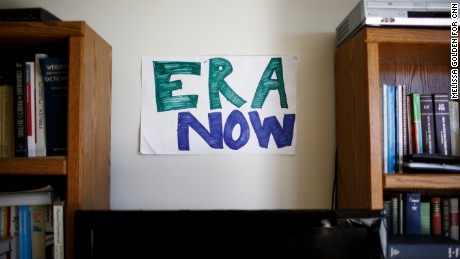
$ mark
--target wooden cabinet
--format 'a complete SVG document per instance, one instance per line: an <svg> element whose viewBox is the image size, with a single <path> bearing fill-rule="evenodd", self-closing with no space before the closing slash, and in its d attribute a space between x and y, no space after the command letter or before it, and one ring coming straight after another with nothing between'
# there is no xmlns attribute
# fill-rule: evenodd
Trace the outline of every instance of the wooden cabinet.
<svg viewBox="0 0 460 259"><path fill-rule="evenodd" d="M395 190L414 189L450 191L454 192L460 189L460 175L454 174L383 174L382 163L382 126L380 89L383 84L405 84L408 88L408 93L417 91L424 94L441 93L450 93L450 29L408 28L391 28L365 27L336 50L335 58L336 102L336 128L338 183L338 207L346 209L383 209L383 201L385 192Z"/></svg>
<svg viewBox="0 0 460 259"><path fill-rule="evenodd" d="M110 148L111 106L111 46L84 22L1 22L0 27L0 53L2 57L1 66L5 66L10 61L18 60L20 57L42 52L58 56L66 55L69 59L68 117L67 156L57 157L25 158L0 158L0 189L13 186L26 186L33 182L41 182L53 185L60 196L66 200L66 252L67 258L72 258L73 252L73 224L74 212L78 210L109 209L110 205Z"/></svg>

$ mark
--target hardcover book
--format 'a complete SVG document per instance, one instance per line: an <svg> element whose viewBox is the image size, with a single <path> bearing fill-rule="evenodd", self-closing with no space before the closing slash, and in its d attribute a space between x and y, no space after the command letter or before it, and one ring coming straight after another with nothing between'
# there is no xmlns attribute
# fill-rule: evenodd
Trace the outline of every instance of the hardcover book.
<svg viewBox="0 0 460 259"><path fill-rule="evenodd" d="M0 78L0 157L14 157L14 142L13 144L14 136L14 117L13 90L13 86L3 78Z"/></svg>
<svg viewBox="0 0 460 259"><path fill-rule="evenodd" d="M45 119L46 115L45 110L45 96L44 81L41 70L41 66L39 60L47 57L47 54L39 53L35 55L35 80L36 102L35 110L36 114L35 126L36 124L36 155L41 157L47 155L46 148L46 126Z"/></svg>
<svg viewBox="0 0 460 259"><path fill-rule="evenodd" d="M431 95L421 95L420 98L421 117L422 129L422 133L423 153L430 154L435 154L435 147L434 138L435 140L434 132L435 128L434 127L434 120L433 101Z"/></svg>
<svg viewBox="0 0 460 259"><path fill-rule="evenodd" d="M456 101L449 101L450 126L451 136L451 147L452 155L455 156L459 156L460 154L460 140L459 109L459 103Z"/></svg>
<svg viewBox="0 0 460 259"><path fill-rule="evenodd" d="M459 240L459 202L457 197L453 197L451 198L450 199L450 236L452 239Z"/></svg>
<svg viewBox="0 0 460 259"><path fill-rule="evenodd" d="M437 150L439 154L449 156L447 155L451 155L451 145L450 134L449 101L449 96L444 94L434 94L434 108L435 122L436 138Z"/></svg>
<svg viewBox="0 0 460 259"><path fill-rule="evenodd" d="M40 59L40 64L45 84L45 100L46 128L47 155L52 156L66 155L67 151L67 115L68 81L68 62L62 58L53 58L49 57Z"/></svg>
<svg viewBox="0 0 460 259"><path fill-rule="evenodd" d="M460 255L460 243L457 241L444 236L416 235L409 235L405 236L388 236L387 258L405 258L430 259L437 258L435 259L448 258L458 258Z"/></svg>
<svg viewBox="0 0 460 259"><path fill-rule="evenodd" d="M425 202L425 201L420 203L420 226L421 226L420 230L420 234L425 235L430 235L431 233L431 225L430 206L430 202Z"/></svg>
<svg viewBox="0 0 460 259"><path fill-rule="evenodd" d="M36 157L36 147L35 120L35 83L34 85L35 79L35 72L34 74L35 62L26 62L25 65L25 79L24 79L26 95L26 121L27 141L28 153L27 151L29 157Z"/></svg>
<svg viewBox="0 0 460 259"><path fill-rule="evenodd" d="M421 122L420 99L420 93L412 93L411 95L410 93L411 103L412 123L413 153L419 154L424 152L423 147L422 126Z"/></svg>
<svg viewBox="0 0 460 259"><path fill-rule="evenodd" d="M28 157L27 146L26 116L25 114L26 110L26 95L24 81L24 62L16 62L16 82L14 92L14 126L15 136L14 140L15 146L15 157Z"/></svg>
<svg viewBox="0 0 460 259"><path fill-rule="evenodd" d="M431 200L431 231L432 235L441 235L442 233L442 227L441 208L441 198L439 197L432 197Z"/></svg>
<svg viewBox="0 0 460 259"><path fill-rule="evenodd" d="M405 234L410 235L419 235L421 230L421 194L419 193L407 193L406 195L405 206Z"/></svg>

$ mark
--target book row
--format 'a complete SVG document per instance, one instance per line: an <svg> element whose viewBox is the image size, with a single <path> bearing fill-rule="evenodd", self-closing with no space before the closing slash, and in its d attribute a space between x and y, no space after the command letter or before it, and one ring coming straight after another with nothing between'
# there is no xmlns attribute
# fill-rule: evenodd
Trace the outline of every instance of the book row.
<svg viewBox="0 0 460 259"><path fill-rule="evenodd" d="M419 193L402 193L385 198L384 204L387 226L387 233L390 235L422 235L445 236L455 240L459 240L459 215L458 211L459 201L458 197L423 196Z"/></svg>
<svg viewBox="0 0 460 259"><path fill-rule="evenodd" d="M0 193L0 259L59 259L64 258L64 215L65 203L54 199L51 191L46 189L29 192L11 193ZM27 201L26 198L33 198Z"/></svg>
<svg viewBox="0 0 460 259"><path fill-rule="evenodd" d="M451 100L448 94L422 94L415 92L411 93L407 93L407 86L403 85L394 86L384 84L381 89L382 119L383 151L383 169L384 173L400 173L415 169L443 170L460 171L458 155L460 155L459 106L458 101ZM451 162L449 167L444 166L444 161L430 161L425 163L418 161L412 161L412 155L422 155L434 157L448 157L453 158L444 160L456 160ZM443 165L438 167L430 165L432 164Z"/></svg>
<svg viewBox="0 0 460 259"><path fill-rule="evenodd" d="M56 57L49 57L44 53L38 53L28 61L20 61L15 64L15 78L1 78L0 83L0 157L25 157L66 155L67 129L67 108L68 86L68 63L64 58Z"/></svg>

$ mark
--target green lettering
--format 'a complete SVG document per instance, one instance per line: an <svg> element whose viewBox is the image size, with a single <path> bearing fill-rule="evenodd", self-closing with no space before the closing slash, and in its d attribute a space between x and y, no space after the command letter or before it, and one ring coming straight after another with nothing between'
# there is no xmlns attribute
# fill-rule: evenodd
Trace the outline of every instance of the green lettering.
<svg viewBox="0 0 460 259"><path fill-rule="evenodd" d="M173 91L182 89L182 83L180 80L170 81L172 75L184 74L195 75L200 75L201 71L201 66L200 62L169 62L153 61L154 70L155 88L156 95L157 111L160 112L191 108L196 108L198 99L198 95L186 95L172 96Z"/></svg>
<svg viewBox="0 0 460 259"><path fill-rule="evenodd" d="M240 107L247 102L234 92L228 84L224 80L228 75L232 73L233 69L231 64L228 60L221 58L214 58L210 59L209 72L209 85L210 110L222 108L220 99L219 92L231 103L237 107Z"/></svg>
<svg viewBox="0 0 460 259"><path fill-rule="evenodd" d="M286 96L281 58L272 58L266 68L260 80L253 99L251 106L251 108L262 108L263 105L268 95L271 90L278 90L280 98L280 102L281 108L288 108L288 105ZM272 74L276 74L276 78L272 78Z"/></svg>

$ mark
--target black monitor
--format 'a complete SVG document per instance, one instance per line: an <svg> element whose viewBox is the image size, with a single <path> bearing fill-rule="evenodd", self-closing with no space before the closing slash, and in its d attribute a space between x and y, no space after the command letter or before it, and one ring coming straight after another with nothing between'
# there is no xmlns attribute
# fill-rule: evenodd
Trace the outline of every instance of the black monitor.
<svg viewBox="0 0 460 259"><path fill-rule="evenodd" d="M74 259L137 258L300 258L384 258L386 233L382 233L384 221L380 211L343 211L321 210L218 210L190 211L77 211L75 215L74 236Z"/></svg>

